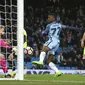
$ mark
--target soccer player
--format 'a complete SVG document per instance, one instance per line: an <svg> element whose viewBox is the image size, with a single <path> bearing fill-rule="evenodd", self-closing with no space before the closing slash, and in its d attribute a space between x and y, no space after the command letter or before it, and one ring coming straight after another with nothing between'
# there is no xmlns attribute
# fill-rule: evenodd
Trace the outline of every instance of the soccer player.
<svg viewBox="0 0 85 85"><path fill-rule="evenodd" d="M84 48L83 53L83 59L82 57L83 61L83 67L85 70L85 29L83 35L81 42L81 47Z"/></svg>
<svg viewBox="0 0 85 85"><path fill-rule="evenodd" d="M60 30L61 32L62 28L65 28L77 30L81 28L72 27L70 26L66 26L56 22L56 18L55 14L50 14L49 13L48 18L47 20L49 24L45 27L47 28L41 33L44 34L48 34L48 42L47 40L43 46L41 54L40 52L40 57L39 61L34 61L31 63L41 65L45 64L43 62L46 55L48 58L47 62L51 69L52 69L56 72L56 76L59 76L63 73L60 72L52 61L54 54L55 56L55 51L58 49L60 41L59 38Z"/></svg>
<svg viewBox="0 0 85 85"><path fill-rule="evenodd" d="M8 73L8 69L6 65L6 61L5 56L3 53L4 53L4 49L10 49L11 47L2 39L2 35L4 35L4 26L2 25L0 25L0 64L2 68L4 73Z"/></svg>
<svg viewBox="0 0 85 85"><path fill-rule="evenodd" d="M1 49L0 58L0 64L4 73L5 73L5 77L7 77L10 73L9 74L8 69L6 65L6 59L4 54L3 54L5 49L7 49L11 50L12 46L9 45L10 42L8 41L9 39L7 41L7 38L5 42L4 39L1 37L4 36L4 28L6 28L2 25L0 25L0 51ZM11 73L11 75L15 75L15 71L14 73ZM10 56L12 55L8 55ZM11 58L13 57L9 57Z"/></svg>

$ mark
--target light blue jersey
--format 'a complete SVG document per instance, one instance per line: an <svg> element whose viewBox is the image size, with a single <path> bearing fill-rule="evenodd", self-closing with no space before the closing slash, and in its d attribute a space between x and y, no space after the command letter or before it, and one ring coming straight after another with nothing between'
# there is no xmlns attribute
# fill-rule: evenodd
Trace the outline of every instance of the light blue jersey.
<svg viewBox="0 0 85 85"><path fill-rule="evenodd" d="M51 50L47 53L55 54L55 51L58 49L60 41L59 40L59 36L61 29L61 24L54 22L52 23L47 25L45 31L43 32L48 33L48 37L49 39L44 45L44 46L48 46L50 49Z"/></svg>
<svg viewBox="0 0 85 85"><path fill-rule="evenodd" d="M52 23L50 26L49 30L48 37L54 37L59 38L60 33L61 29L61 24L56 23Z"/></svg>
<svg viewBox="0 0 85 85"><path fill-rule="evenodd" d="M50 49L51 50L47 53L50 54L48 53L55 54L55 51L58 49L60 41L59 38L60 32L62 28L66 29L79 30L79 31L83 29L75 27L63 25L59 23L55 22L51 22L53 23L47 25L46 28L43 33L48 34L48 36L49 40L44 44L44 46L48 46Z"/></svg>

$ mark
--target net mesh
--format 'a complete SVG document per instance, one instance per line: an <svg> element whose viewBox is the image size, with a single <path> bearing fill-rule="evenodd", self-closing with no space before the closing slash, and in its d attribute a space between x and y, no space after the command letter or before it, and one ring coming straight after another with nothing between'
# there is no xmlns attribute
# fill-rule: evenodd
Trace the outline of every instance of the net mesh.
<svg viewBox="0 0 85 85"><path fill-rule="evenodd" d="M9 59L9 56L12 52L12 47L17 46L17 0L2 0L0 3L0 26L4 26L4 33L0 33L0 39L1 41L2 39L5 43L6 45L7 46L3 47L0 40L0 44L0 71L2 71L1 75L3 73L6 73L6 71L4 72L4 70L6 70L5 68L10 69L14 69L12 68L17 66L12 64L16 63L15 64L17 63L13 62L17 59L12 59L12 55ZM5 59L1 59L1 56L3 58L4 56ZM5 67L5 62L2 61L6 61L6 65Z"/></svg>

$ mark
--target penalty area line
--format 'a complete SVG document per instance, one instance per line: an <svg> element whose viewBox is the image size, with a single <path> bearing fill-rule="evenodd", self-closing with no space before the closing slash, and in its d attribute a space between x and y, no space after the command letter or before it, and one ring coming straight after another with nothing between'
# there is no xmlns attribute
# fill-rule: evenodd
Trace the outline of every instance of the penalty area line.
<svg viewBox="0 0 85 85"><path fill-rule="evenodd" d="M23 81L30 82L50 82L53 83L51 82L62 83L85 83L85 81L71 81L59 80L25 80L27 79L23 80Z"/></svg>

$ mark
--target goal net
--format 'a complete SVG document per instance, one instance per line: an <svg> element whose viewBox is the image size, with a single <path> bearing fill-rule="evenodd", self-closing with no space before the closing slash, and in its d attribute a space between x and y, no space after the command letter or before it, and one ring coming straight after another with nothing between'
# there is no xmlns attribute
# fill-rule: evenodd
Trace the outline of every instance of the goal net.
<svg viewBox="0 0 85 85"><path fill-rule="evenodd" d="M6 80L4 79L8 80L13 79L13 80L17 79L18 80L22 80L24 79L23 68L23 62L24 64L23 59L23 27L24 29L23 22L23 0L2 0L0 3L0 80Z"/></svg>

